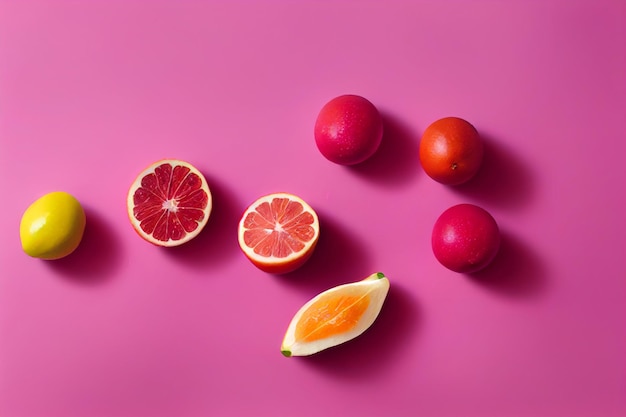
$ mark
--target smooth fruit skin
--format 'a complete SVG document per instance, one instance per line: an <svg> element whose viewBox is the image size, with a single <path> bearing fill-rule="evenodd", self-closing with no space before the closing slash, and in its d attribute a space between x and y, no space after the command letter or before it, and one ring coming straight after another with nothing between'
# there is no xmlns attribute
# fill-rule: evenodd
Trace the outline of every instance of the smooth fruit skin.
<svg viewBox="0 0 626 417"><path fill-rule="evenodd" d="M23 250L28 255L39 259L52 260L62 258L72 253L79 245L82 239L86 222L85 212L78 200L67 192L52 192L43 196L31 204L23 214L20 225L20 236Z"/></svg>
<svg viewBox="0 0 626 417"><path fill-rule="evenodd" d="M309 252L305 255L298 259L288 263L265 263L261 262L249 257L248 258L255 266L264 272L272 274L286 274L294 271L298 269L304 265L309 259L312 255L314 251L317 244L317 238L311 248Z"/></svg>
<svg viewBox="0 0 626 417"><path fill-rule="evenodd" d="M314 134L317 147L324 157L332 162L342 165L352 165L360 163L371 157L378 149L382 140L383 130L383 120L377 108L369 101L361 96L353 95L343 95L333 99L324 105L317 118L314 129Z"/></svg>
<svg viewBox="0 0 626 417"><path fill-rule="evenodd" d="M432 247L434 255L441 264L450 270L461 273L470 273L479 271L491 263L499 250L501 238L499 228L494 218L486 210L471 204L459 204L448 209L442 213L435 223L432 233Z"/></svg>
<svg viewBox="0 0 626 417"><path fill-rule="evenodd" d="M433 180L446 185L458 185L469 181L478 171L482 163L484 152L483 142L474 126L465 120L457 117L447 117L438 120L429 125L422 135L419 148L419 156L423 169Z"/></svg>

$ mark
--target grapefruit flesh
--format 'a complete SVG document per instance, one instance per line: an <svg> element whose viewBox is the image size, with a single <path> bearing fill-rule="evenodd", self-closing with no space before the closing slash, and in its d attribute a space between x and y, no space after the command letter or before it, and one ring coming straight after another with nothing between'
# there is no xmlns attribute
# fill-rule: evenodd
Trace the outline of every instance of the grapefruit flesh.
<svg viewBox="0 0 626 417"><path fill-rule="evenodd" d="M242 251L251 262L263 271L273 273L287 273L299 268L312 254L319 237L319 221L316 213L309 205L300 198L292 194L286 193L275 193L257 199L244 213L239 224L238 240Z"/></svg>
<svg viewBox="0 0 626 417"><path fill-rule="evenodd" d="M194 166L186 162L178 160L163 160L153 164L140 174L133 183L129 191L127 203L129 217L133 226L139 235L147 241L159 246L178 246L192 239L198 235L207 223L212 207L212 200L210 191L205 178Z"/></svg>

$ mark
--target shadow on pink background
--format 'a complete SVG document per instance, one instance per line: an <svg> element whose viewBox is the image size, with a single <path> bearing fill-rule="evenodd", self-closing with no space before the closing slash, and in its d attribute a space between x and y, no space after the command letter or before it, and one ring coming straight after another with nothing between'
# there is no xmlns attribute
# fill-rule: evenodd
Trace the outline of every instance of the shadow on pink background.
<svg viewBox="0 0 626 417"><path fill-rule="evenodd" d="M110 280L114 279L122 266L124 255L119 243L119 238L114 229L97 210L90 207L84 207L87 220L82 241L78 248L69 256L53 262L45 262L45 266L50 268L54 275L66 279L79 285L92 285L103 284Z"/></svg>
<svg viewBox="0 0 626 417"><path fill-rule="evenodd" d="M461 195L470 198L478 204L487 207L514 211L523 210L532 206L535 191L537 179L526 161L516 154L514 149L507 146L507 139L502 137L493 137L481 130L481 136L485 144L485 152L483 164L474 178L470 181L453 188Z"/></svg>
<svg viewBox="0 0 626 417"><path fill-rule="evenodd" d="M524 299L528 298L541 297L550 289L549 277L546 263L531 247L505 230L501 230L502 240L499 252L493 263L483 270L473 273L468 277L475 283L501 296Z"/></svg>
<svg viewBox="0 0 626 417"><path fill-rule="evenodd" d="M383 119L383 139L377 152L368 160L360 164L347 168L373 183L387 187L398 187L412 182L416 175L422 175L421 168L415 157L419 151L419 135L413 130L401 119L391 114L381 111Z"/></svg>

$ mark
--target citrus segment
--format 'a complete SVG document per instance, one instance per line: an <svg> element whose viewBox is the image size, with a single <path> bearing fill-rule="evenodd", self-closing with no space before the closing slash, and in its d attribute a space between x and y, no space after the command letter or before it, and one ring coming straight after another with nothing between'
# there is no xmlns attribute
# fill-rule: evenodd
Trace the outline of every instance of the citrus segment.
<svg viewBox="0 0 626 417"><path fill-rule="evenodd" d="M162 160L153 164L141 173L132 184L128 194L127 203L129 217L133 226L140 236L151 243L161 246L175 246L185 243L198 235L207 223L212 207L212 197L205 178L194 166L186 162L178 160Z"/></svg>
<svg viewBox="0 0 626 417"><path fill-rule="evenodd" d="M248 207L240 220L238 234L239 244L246 257L255 265L266 272L279 273L286 273L294 270L303 264L311 255L316 245L319 235L319 222L315 211L305 202L300 198L290 193L276 193L261 197Z"/></svg>
<svg viewBox="0 0 626 417"><path fill-rule="evenodd" d="M307 356L346 342L355 338L367 330L374 322L380 313L390 285L389 280L380 272L369 276L361 281L341 285L322 292L308 302L295 314L288 327L280 351L286 356Z"/></svg>
<svg viewBox="0 0 626 417"><path fill-rule="evenodd" d="M296 339L302 340L308 342L325 338L348 331L355 327L359 319L363 315L369 304L369 295L365 293L362 297L350 296L324 297L311 305L303 314L300 320L296 326L295 335Z"/></svg>

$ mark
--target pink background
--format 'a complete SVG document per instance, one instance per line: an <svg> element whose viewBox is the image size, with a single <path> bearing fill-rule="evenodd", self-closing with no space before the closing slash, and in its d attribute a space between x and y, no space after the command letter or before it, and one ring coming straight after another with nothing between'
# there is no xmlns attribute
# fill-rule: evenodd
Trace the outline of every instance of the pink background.
<svg viewBox="0 0 626 417"><path fill-rule="evenodd" d="M626 266L625 261L626 3L622 1L246 1L4 1L0 1L0 185L4 194L0 224L0 415L4 417L278 416L607 417L626 415ZM127 219L125 200L128 187L140 169L163 157L185 158L204 172L214 195L214 212L204 232L188 245L170 250L151 246L136 236ZM389 275L393 287L377 323L358 340L310 358L284 358L278 349L291 316L308 299L328 287L361 279L377 270ZM318 249L305 268L286 276L270 276L254 268L238 249L236 225L246 206L260 195L277 191L295 192L317 209L323 227ZM312 131L317 112L330 98L349 92L369 98L383 113L386 131L382 147L372 160L351 169L326 162L316 149ZM474 277L447 271L434 260L429 241L433 222L444 209L462 202L476 203L491 212L502 228L504 244L494 265ZM75 254L58 262L39 261L22 254L18 232L21 214L34 199L55 189L71 192L85 205L89 219L83 243ZM486 163L477 178L465 186L450 189L429 179L418 166L417 149L421 133L434 119L451 115L467 118L487 141Z"/></svg>

